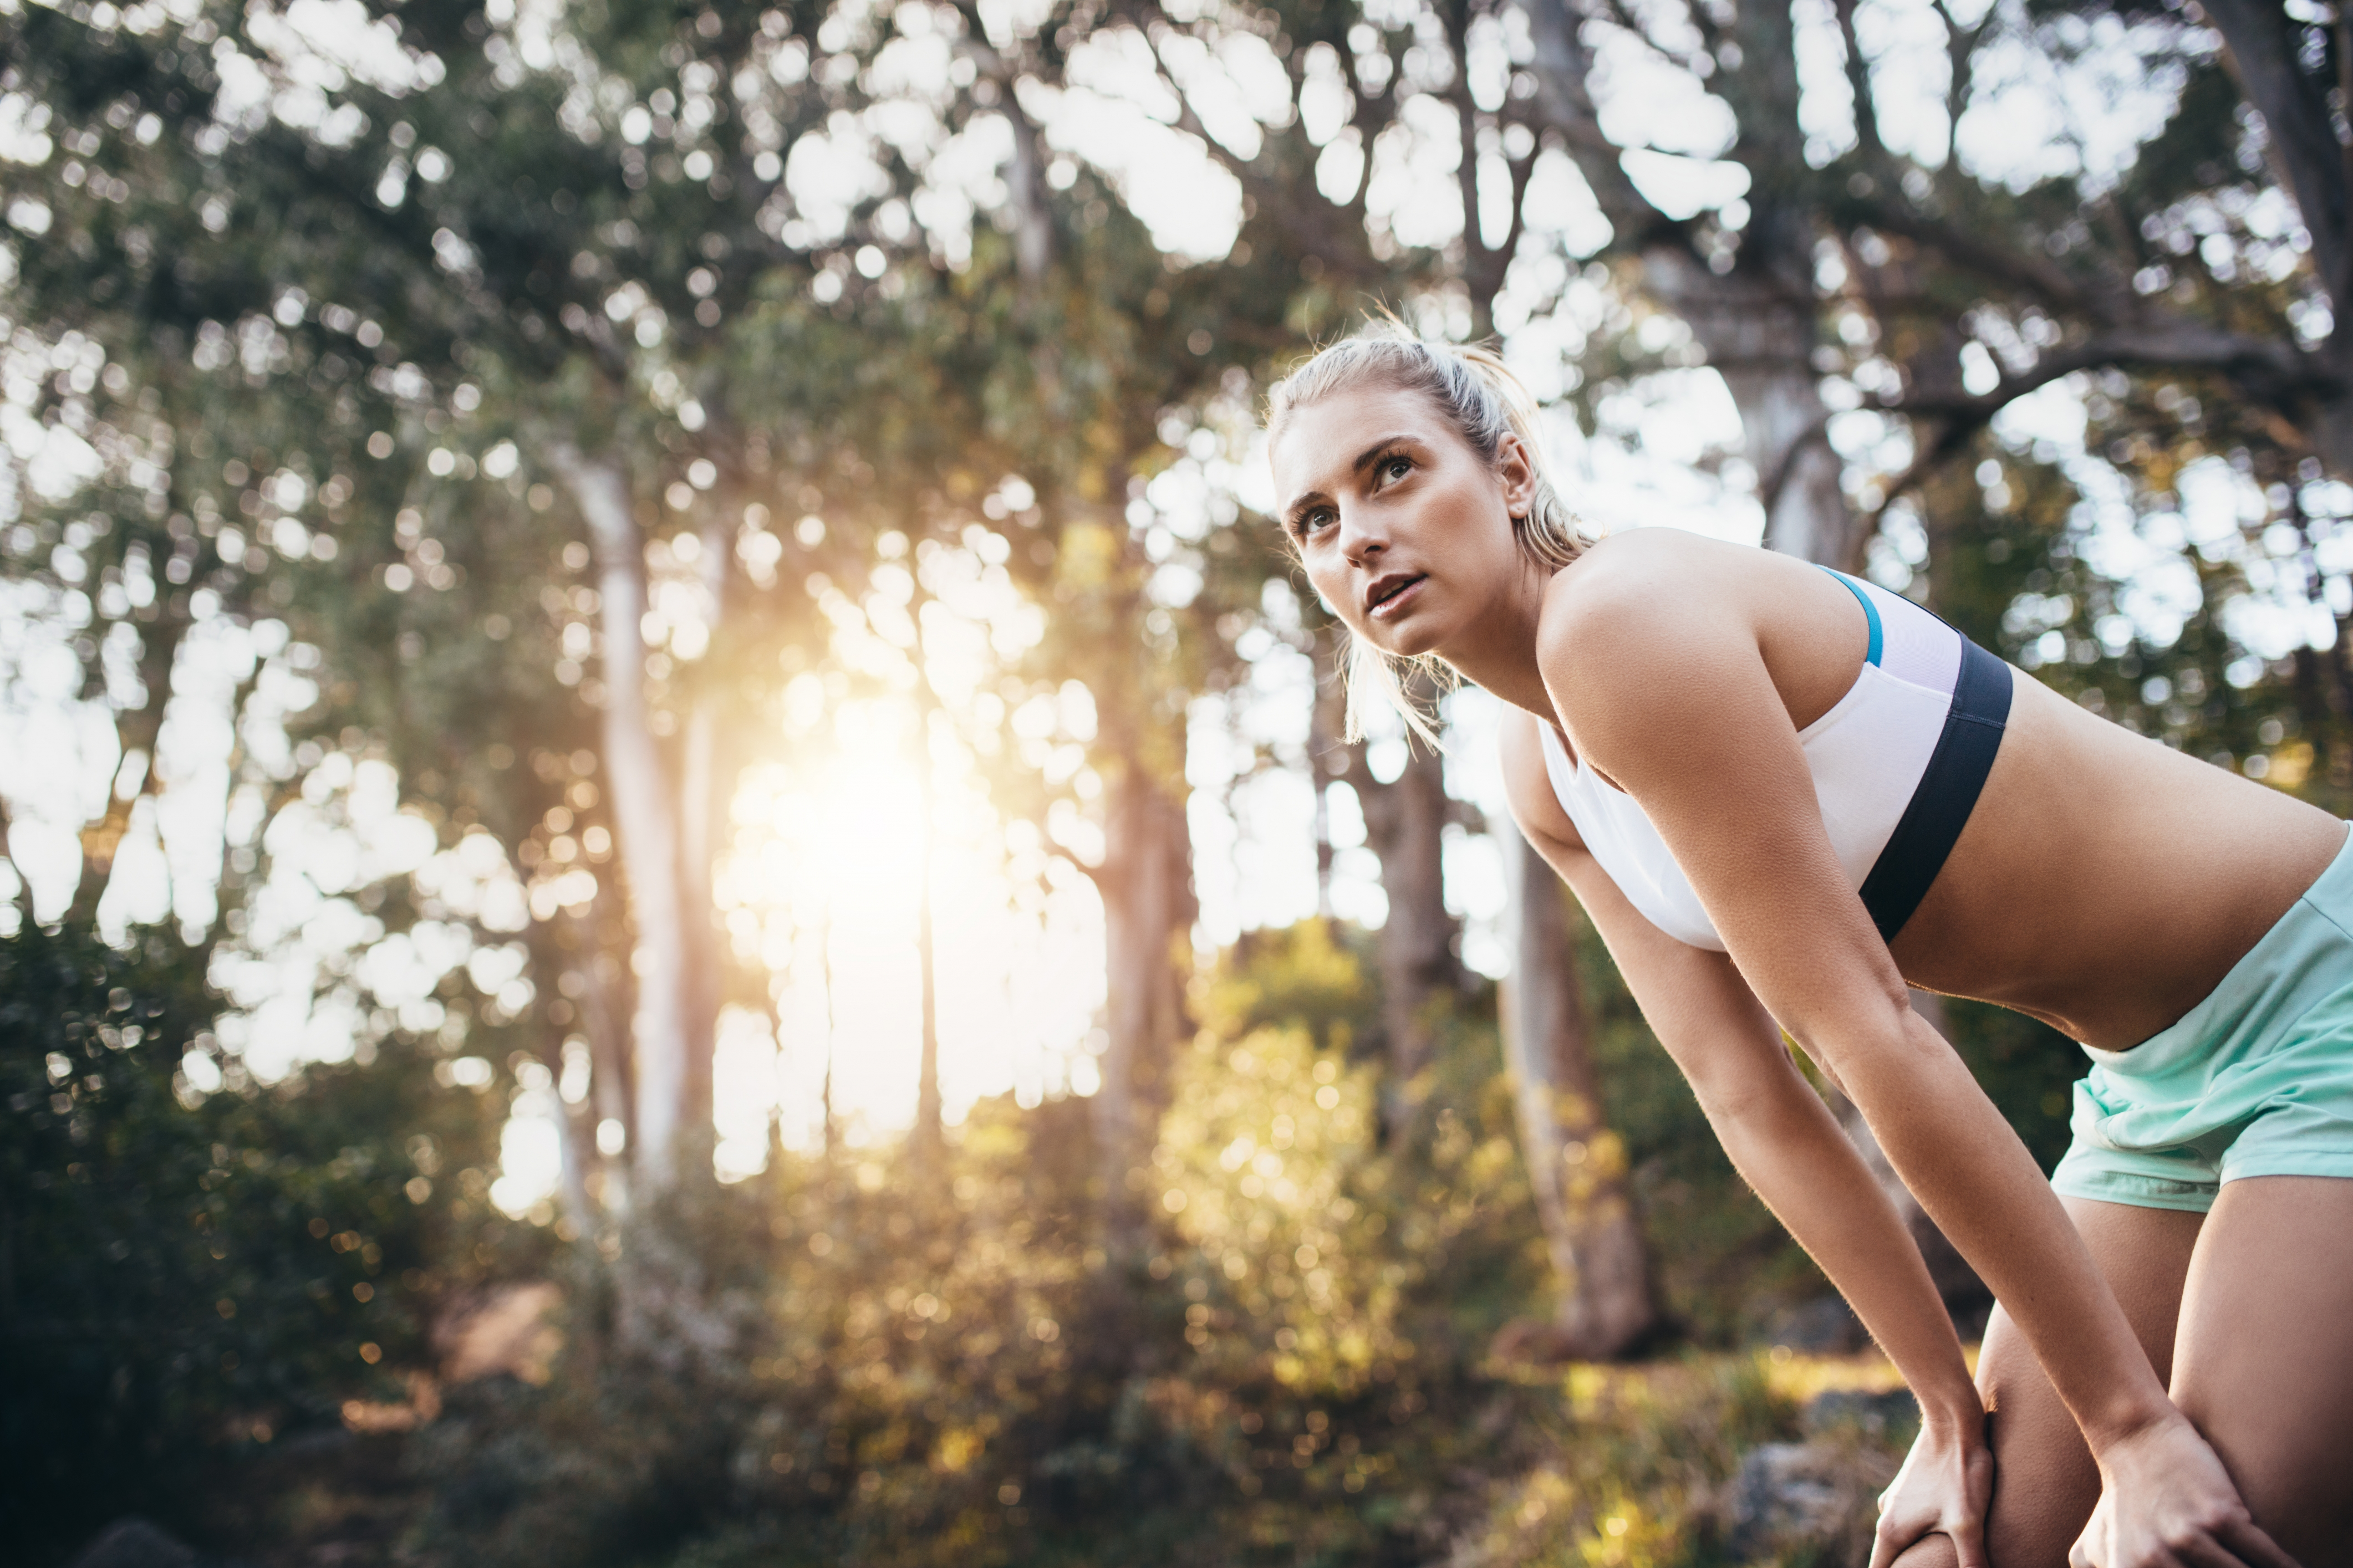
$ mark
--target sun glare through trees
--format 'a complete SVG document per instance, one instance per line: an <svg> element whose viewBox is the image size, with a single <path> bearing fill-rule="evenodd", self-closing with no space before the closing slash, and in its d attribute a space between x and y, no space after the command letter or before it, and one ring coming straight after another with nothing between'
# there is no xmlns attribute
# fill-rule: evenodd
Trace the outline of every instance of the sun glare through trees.
<svg viewBox="0 0 2353 1568"><path fill-rule="evenodd" d="M1852 1316L1737 1177L1596 934L1509 824L1488 693L1425 689L1447 750L1344 733L1345 632L1284 545L1261 424L1268 388L1311 351L1389 310L1431 340L1491 342L1528 387L1559 489L1598 532L1669 525L1831 565L1913 598L2085 710L2343 816L2353 799L2353 232L2346 7L2310 0L0 0L0 1542L34 1566L143 1561L641 1568L1082 1563L1688 1565L1852 1557L1915 1415ZM2064 1147L2079 1052L2016 1014L1925 1005L2044 1165ZM1960 1333L1982 1330L1987 1291L1888 1174Z"/></svg>

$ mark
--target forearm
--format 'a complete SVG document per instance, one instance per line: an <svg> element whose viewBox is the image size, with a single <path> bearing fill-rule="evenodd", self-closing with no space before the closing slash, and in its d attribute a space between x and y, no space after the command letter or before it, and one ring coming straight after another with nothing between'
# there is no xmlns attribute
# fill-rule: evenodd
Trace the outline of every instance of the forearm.
<svg viewBox="0 0 2353 1568"><path fill-rule="evenodd" d="M1735 1109L1709 1109L1710 1120L1736 1168L1835 1285L1907 1381L1930 1424L1974 1432L1983 1412L1951 1323L1907 1228L1825 1106L1790 1067L1788 1084L1750 1096Z"/></svg>
<svg viewBox="0 0 2353 1568"><path fill-rule="evenodd" d="M1905 1012L1902 1048L1846 1052L1839 1071L1893 1165L1932 1218L1978 1272L2022 1331L2096 1456L2116 1439L2171 1413L2166 1394L2107 1284L2031 1156L1943 1039L1923 1021Z"/></svg>

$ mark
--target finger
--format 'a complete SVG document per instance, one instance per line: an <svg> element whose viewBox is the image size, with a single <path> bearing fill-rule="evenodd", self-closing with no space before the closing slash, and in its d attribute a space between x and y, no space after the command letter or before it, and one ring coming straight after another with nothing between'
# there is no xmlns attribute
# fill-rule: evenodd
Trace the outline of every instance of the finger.
<svg viewBox="0 0 2353 1568"><path fill-rule="evenodd" d="M1874 1532L1873 1551L1867 1568L1888 1568L1909 1542L1899 1542L1883 1512Z"/></svg>
<svg viewBox="0 0 2353 1568"><path fill-rule="evenodd" d="M2229 1547L2248 1568L2300 1568L2295 1559L2276 1544L2268 1534L2250 1519L2227 1525L2219 1533L2223 1544Z"/></svg>
<svg viewBox="0 0 2353 1568"><path fill-rule="evenodd" d="M1897 1521L1883 1513L1874 1531L1873 1547L1868 1568L1887 1568L1912 1545L1929 1533L1929 1523L1922 1520Z"/></svg>
<svg viewBox="0 0 2353 1568"><path fill-rule="evenodd" d="M1973 1521L1967 1524L1948 1529L1947 1533L1955 1545L1958 1568L1992 1568L1986 1550L1982 1525Z"/></svg>

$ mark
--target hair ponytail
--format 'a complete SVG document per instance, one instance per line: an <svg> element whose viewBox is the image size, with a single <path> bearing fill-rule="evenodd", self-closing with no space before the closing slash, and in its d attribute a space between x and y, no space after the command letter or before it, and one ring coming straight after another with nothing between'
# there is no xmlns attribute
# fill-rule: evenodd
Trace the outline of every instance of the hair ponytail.
<svg viewBox="0 0 2353 1568"><path fill-rule="evenodd" d="M1526 513L1512 519L1515 539L1526 558L1548 574L1570 565L1595 539L1560 498L1550 478L1539 433L1536 400L1492 349L1430 342L1393 316L1386 316L1356 335L1325 347L1269 390L1267 428L1272 437L1291 413L1340 392L1374 384L1421 394L1435 402L1474 451L1493 462L1506 435L1518 437L1534 481ZM1376 704L1399 712L1410 732L1438 750L1440 742L1430 710L1408 690L1408 679L1417 674L1441 689L1454 681L1454 672L1437 655L1394 656L1351 634L1347 659L1346 739L1358 740Z"/></svg>

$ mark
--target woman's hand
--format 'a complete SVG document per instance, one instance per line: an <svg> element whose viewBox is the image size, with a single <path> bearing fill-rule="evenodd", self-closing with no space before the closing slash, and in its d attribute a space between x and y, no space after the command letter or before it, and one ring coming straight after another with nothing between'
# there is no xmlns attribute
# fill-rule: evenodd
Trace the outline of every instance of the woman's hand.
<svg viewBox="0 0 2353 1568"><path fill-rule="evenodd" d="M1888 1568L1904 1551L1926 1535L1942 1531L1955 1542L1959 1568L1989 1568L1983 1538L1994 1477L1994 1460L1985 1441L1981 1416L1976 1423L1925 1423L1897 1477L1880 1497L1880 1513L1869 1568Z"/></svg>
<svg viewBox="0 0 2353 1568"><path fill-rule="evenodd" d="M2187 1418L2177 1413L2115 1442L2097 1456L2104 1486L2099 1503L2069 1555L2070 1568L2216 1568L2232 1563L2250 1568L2297 1568L2295 1563L2254 1521L2217 1456Z"/></svg>

